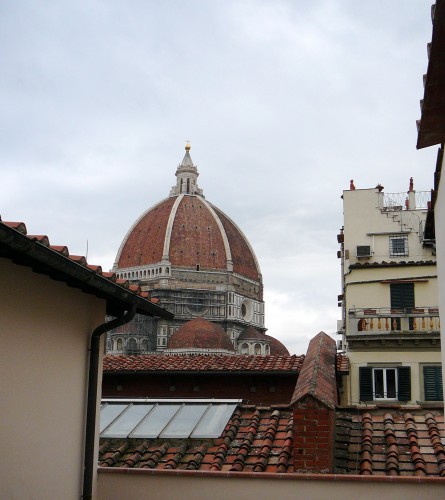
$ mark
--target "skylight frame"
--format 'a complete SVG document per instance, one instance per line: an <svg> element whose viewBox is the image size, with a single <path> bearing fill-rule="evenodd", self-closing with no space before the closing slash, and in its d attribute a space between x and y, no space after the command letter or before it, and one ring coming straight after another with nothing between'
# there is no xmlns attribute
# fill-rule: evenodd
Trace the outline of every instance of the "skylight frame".
<svg viewBox="0 0 445 500"><path fill-rule="evenodd" d="M110 411L111 406L119 406L121 411L117 411L116 416L109 421L106 426L101 427L100 436L104 438L113 438L124 439L129 438L152 439L210 439L219 437L223 431L241 400L229 399L216 400L212 399L145 399L107 399L102 401L101 411ZM201 407L194 416L195 407ZM136 406L139 410L130 410ZM126 417L130 417L130 422L126 421ZM159 412L159 417L155 414Z"/></svg>

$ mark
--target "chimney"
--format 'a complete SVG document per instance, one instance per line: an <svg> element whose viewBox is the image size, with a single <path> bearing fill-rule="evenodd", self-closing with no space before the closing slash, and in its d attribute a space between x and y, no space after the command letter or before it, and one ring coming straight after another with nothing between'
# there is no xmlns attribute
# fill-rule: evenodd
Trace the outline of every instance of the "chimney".
<svg viewBox="0 0 445 500"><path fill-rule="evenodd" d="M293 450L294 472L325 473L334 473L335 411L337 400L337 392L335 371L336 359L336 341L323 332L319 332L310 342L291 402L293 409Z"/></svg>

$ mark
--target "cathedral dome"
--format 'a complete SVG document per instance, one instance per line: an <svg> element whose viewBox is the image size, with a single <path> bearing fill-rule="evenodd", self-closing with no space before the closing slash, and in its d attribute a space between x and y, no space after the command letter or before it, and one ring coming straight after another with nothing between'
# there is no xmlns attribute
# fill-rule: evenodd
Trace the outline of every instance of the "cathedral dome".
<svg viewBox="0 0 445 500"><path fill-rule="evenodd" d="M219 326L207 320L200 318L196 318L182 325L171 337L164 352L166 354L235 354L233 345L225 331Z"/></svg>
<svg viewBox="0 0 445 500"><path fill-rule="evenodd" d="M251 245L239 227L223 212L207 200L197 182L199 173L190 156L190 145L187 144L184 157L176 169L176 184L171 188L169 196L143 213L129 229L119 248L113 270L117 277L136 284L145 291L163 307L174 314L173 320L154 319L149 323L148 318L135 318L124 340L112 333L109 351L120 352L131 342L132 347L136 342L139 352L179 353L173 341L178 331L190 320L200 317L223 329L225 333L225 345L199 344L201 337L193 338L196 343L187 343L188 354L195 349L217 349L213 352L234 354L238 337L246 327L252 326L261 333L265 331L265 306L263 298L263 282L259 265ZM259 354L268 354L269 341L263 337ZM258 342L250 342L252 350L258 351Z"/></svg>
<svg viewBox="0 0 445 500"><path fill-rule="evenodd" d="M277 339L271 336L267 335L264 336L269 340L270 340L270 353L271 355L282 356L289 356L290 354L287 348Z"/></svg>
<svg viewBox="0 0 445 500"><path fill-rule="evenodd" d="M247 326L249 327L245 328L237 340L239 341L246 340L262 340L262 341L266 340L266 336L265 334L260 332L252 326Z"/></svg>
<svg viewBox="0 0 445 500"><path fill-rule="evenodd" d="M219 209L206 200L197 184L198 171L191 159L188 144L184 158L176 171L177 183L171 190L170 196L146 211L133 225L125 237L118 252L114 270L128 270L127 279L136 278L156 278L160 275L168 277L173 268L212 272L219 271L233 273L256 283L252 290L258 300L262 300L262 281L260 269L254 253L246 237L233 221Z"/></svg>

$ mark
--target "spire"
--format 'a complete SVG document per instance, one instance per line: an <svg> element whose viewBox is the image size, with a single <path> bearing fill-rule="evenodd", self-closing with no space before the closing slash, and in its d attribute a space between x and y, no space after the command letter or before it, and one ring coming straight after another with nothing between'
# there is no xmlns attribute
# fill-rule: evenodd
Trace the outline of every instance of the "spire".
<svg viewBox="0 0 445 500"><path fill-rule="evenodd" d="M181 164L180 167L194 167L193 162L192 160L189 151L190 153L191 146L189 141L186 142L185 150L186 152L183 159Z"/></svg>
<svg viewBox="0 0 445 500"><path fill-rule="evenodd" d="M185 155L180 165L178 165L176 172L177 181L175 186L171 188L170 196L177 196L181 194L198 195L203 196L202 191L198 186L197 181L199 174L197 168L193 163L190 153L191 146L188 140L185 147Z"/></svg>

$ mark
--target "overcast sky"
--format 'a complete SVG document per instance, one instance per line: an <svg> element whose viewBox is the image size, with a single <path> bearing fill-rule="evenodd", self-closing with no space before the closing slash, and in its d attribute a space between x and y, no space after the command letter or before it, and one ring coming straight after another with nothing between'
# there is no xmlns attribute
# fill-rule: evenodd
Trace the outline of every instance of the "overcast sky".
<svg viewBox="0 0 445 500"><path fill-rule="evenodd" d="M340 314L336 296L341 293L336 235L342 224L342 192L353 178L358 189L383 184L386 192L406 192L411 175L418 191L432 188L436 151L432 148L416 152L416 121L420 116L419 100L423 97L422 77L427 67L426 45L431 39L430 0L168 1L131 0L17 1L0 2L0 119L1 219L25 221L30 234L48 234L51 244L66 244L72 254L86 255L88 240L88 262L110 269L124 235L143 211L169 195L177 165L182 160L186 139L192 142L191 156L200 173L199 184L207 198L236 222L254 247L264 277L267 332L283 341L292 353L305 353L308 340L321 330L334 335Z"/></svg>

